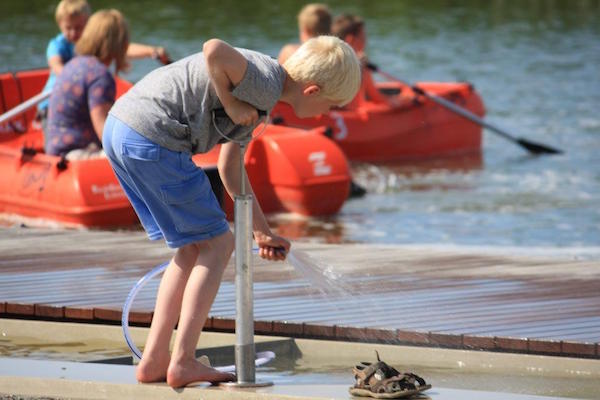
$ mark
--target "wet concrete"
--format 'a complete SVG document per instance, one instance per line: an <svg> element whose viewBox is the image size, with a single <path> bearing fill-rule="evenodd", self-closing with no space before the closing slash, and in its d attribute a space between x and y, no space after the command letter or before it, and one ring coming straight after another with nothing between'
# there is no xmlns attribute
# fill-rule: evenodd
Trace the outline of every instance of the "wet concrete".
<svg viewBox="0 0 600 400"><path fill-rule="evenodd" d="M273 381L274 385L266 388L237 390L218 388L211 388L204 386L174 390L169 388L164 384L150 384L142 385L135 382L133 366L124 366L80 363L59 361L28 360L9 358L0 358L0 392L8 391L17 394L34 397L40 395L86 399L109 398L126 398L130 399L145 398L149 395L159 396L165 399L175 398L230 399L349 399L353 397L348 394L348 384L343 384L334 379L325 384L301 377L288 377L275 373L257 373L257 381ZM524 394L457 389L434 387L425 393L422 399L467 400L555 400L559 397L539 396ZM320 375L321 380L328 377Z"/></svg>
<svg viewBox="0 0 600 400"><path fill-rule="evenodd" d="M277 359L256 371L258 380L275 382L275 386L255 391L265 399L282 399L286 396L302 396L309 398L349 399L348 388L353 382L351 366L361 360L373 361L376 349L386 361L404 371L412 371L422 376L435 387L426 394L432 399L502 399L511 400L549 398L597 399L600 391L600 361L567 358L400 346L380 345L256 336L257 347L276 351ZM0 392L24 395L51 395L58 397L78 398L82 386L92 385L94 390L125 398L166 397L183 392L170 390L164 385L139 385L135 382L132 365L97 364L107 352L123 353L123 341L120 328L113 326L24 321L0 319L1 346L15 338L22 338L22 342L39 349L51 349L53 360L46 358L43 350L28 354L21 352L12 357L0 357ZM199 345L199 354L208 354L215 366L233 363L234 335L204 332ZM148 329L134 328L132 334L135 340L143 343ZM214 399L236 398L210 388L209 393L226 396ZM197 396L198 388L182 391ZM95 363L73 362L86 359ZM68 343L79 343L75 347Z"/></svg>

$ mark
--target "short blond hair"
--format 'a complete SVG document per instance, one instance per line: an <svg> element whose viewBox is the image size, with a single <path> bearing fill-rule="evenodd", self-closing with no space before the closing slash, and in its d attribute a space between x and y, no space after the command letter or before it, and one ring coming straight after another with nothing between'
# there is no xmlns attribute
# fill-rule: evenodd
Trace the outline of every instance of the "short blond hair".
<svg viewBox="0 0 600 400"><path fill-rule="evenodd" d="M89 16L91 13L91 8L86 0L61 0L57 6L55 12L55 19L58 25L65 17L71 17L83 15L84 16Z"/></svg>
<svg viewBox="0 0 600 400"><path fill-rule="evenodd" d="M294 52L282 66L293 80L298 82L315 84L319 86L323 97L341 106L350 102L355 96L359 89L361 80L361 70L359 61L353 49L345 42L335 36L321 36L307 40L296 52Z"/></svg>
<svg viewBox="0 0 600 400"><path fill-rule="evenodd" d="M101 62L109 63L115 60L117 72L128 68L128 64L126 58L126 54L129 43L129 30L127 22L122 14L117 9L110 9L108 10L100 10L96 12L91 16L84 29L81 37L77 42L75 46L76 53L80 55L91 55L97 57Z"/></svg>
<svg viewBox="0 0 600 400"><path fill-rule="evenodd" d="M302 8L298 15L298 24L301 29L305 30L313 36L325 35L329 35L330 33L332 18L329 8L325 4L315 3L311 3Z"/></svg>

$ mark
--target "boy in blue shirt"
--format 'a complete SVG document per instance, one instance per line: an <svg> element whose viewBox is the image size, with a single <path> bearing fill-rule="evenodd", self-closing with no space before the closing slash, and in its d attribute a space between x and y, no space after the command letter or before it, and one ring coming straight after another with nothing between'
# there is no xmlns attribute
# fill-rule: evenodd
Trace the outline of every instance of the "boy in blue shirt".
<svg viewBox="0 0 600 400"><path fill-rule="evenodd" d="M86 0L62 0L58 5L55 12L55 19L60 30L59 34L49 41L46 52L46 56L50 72L49 76L43 91L44 92L50 91L53 87L57 76L68 61L74 57L74 45L80 37L91 13L91 9ZM38 104L38 112L37 119L42 122L42 128L45 128L45 122L47 115L48 99Z"/></svg>

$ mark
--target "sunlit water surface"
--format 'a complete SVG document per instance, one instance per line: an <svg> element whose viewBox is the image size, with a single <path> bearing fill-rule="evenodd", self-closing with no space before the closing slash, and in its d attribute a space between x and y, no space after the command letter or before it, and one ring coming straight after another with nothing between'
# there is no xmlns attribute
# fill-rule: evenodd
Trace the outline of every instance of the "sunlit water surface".
<svg viewBox="0 0 600 400"><path fill-rule="evenodd" d="M285 215L272 220L290 238L334 242L507 246L533 247L592 248L600 246L600 72L600 2L559 0L511 2L499 1L470 1L454 2L440 0L424 2L328 2L335 13L353 12L365 17L369 38L368 54L383 70L409 81L431 80L444 81L469 80L482 95L488 112L487 118L515 135L564 150L561 156L530 157L523 149L487 131L484 136L483 157L475 160L439 160L427 163L389 166L353 165L355 180L370 191L364 198L349 201L335 218L300 220ZM253 48L275 56L283 44L296 39L295 15L300 4L292 0L250 2L227 0L221 2L173 0L167 3L156 1L91 1L93 8L118 7L129 17L133 41L164 45L175 60L199 50L204 40L217 36L237 46ZM43 66L46 41L56 33L51 1L4 1L0 5L0 57L2 70L16 70ZM157 65L151 60L136 62L126 77L134 82Z"/></svg>

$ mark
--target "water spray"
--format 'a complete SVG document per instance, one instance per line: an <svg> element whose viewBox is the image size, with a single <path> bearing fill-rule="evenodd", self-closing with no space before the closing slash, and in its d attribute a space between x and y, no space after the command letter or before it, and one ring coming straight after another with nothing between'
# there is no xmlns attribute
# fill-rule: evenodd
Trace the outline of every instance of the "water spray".
<svg viewBox="0 0 600 400"><path fill-rule="evenodd" d="M292 248L288 255L288 262L310 282L315 287L327 295L337 291L333 288L343 284L341 277L333 272L329 267L321 265L318 261L314 260L307 254L299 250ZM130 291L124 303L122 313L121 323L125 340L134 357L141 361L142 353L135 344L130 334L129 325L129 316L133 302L138 294L149 281L162 273L168 266L170 262L164 262L151 270L136 282ZM252 356L254 360L254 367L262 366L275 358L275 353L270 351L256 353L256 359ZM215 368L223 372L236 372L236 365L229 365ZM258 253L259 248L252 248L251 251L254 255ZM253 327L253 321L251 321L251 327Z"/></svg>

